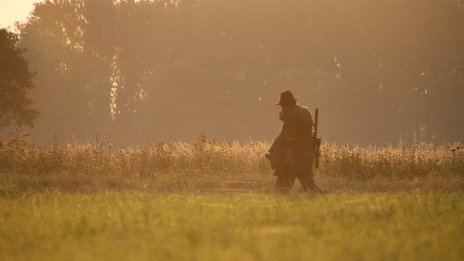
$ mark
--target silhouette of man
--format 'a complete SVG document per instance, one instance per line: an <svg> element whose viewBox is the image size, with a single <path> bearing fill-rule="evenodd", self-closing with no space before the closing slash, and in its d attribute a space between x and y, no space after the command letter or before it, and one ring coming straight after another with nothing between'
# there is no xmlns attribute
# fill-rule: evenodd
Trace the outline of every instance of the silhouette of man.
<svg viewBox="0 0 464 261"><path fill-rule="evenodd" d="M281 133L275 140L268 153L267 156L271 163L271 167L275 170L274 174L277 176L276 185L276 191L286 191L290 190L296 177L305 191L318 192L322 192L316 185L313 178L313 166L315 158L315 148L313 138L313 131L314 125L312 116L310 110L305 107L297 105L297 102L291 91L288 90L281 93L279 102L275 105L281 106L281 111L278 116L283 122Z"/></svg>

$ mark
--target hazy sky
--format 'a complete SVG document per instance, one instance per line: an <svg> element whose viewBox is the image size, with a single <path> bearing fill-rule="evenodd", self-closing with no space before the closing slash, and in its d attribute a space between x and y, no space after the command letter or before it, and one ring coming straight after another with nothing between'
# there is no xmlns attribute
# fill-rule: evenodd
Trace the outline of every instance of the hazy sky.
<svg viewBox="0 0 464 261"><path fill-rule="evenodd" d="M0 27L12 27L16 21L20 20L24 21L32 10L33 8L33 4L37 2L41 2L45 0L0 0Z"/></svg>

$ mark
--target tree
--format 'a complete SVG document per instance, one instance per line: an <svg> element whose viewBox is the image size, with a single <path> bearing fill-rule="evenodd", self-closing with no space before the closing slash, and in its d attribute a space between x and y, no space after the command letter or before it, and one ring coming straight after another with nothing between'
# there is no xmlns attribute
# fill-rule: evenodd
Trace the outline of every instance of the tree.
<svg viewBox="0 0 464 261"><path fill-rule="evenodd" d="M301 102L322 112L321 130L327 140L345 143L368 144L381 144L425 142L443 143L464 140L461 112L464 108L464 76L460 68L464 59L464 13L454 0L434 1L412 0L341 1L263 0L139 0L51 0L37 3L27 22L20 26L20 46L29 50L24 55L36 75L34 81L36 88L29 94L41 114L32 134L34 142L46 142L53 133L63 140L91 141L96 135L120 144L142 144L149 140L164 140L193 139L199 132L221 139L272 139L280 124L272 110L279 93L288 88L299 96Z"/></svg>
<svg viewBox="0 0 464 261"><path fill-rule="evenodd" d="M18 39L17 35L4 29L0 29L0 129L11 125L24 126L22 125L33 127L33 121L38 117L39 113L31 107L32 103L31 99L27 97L27 92L33 88L33 82L32 84L33 74L29 70L28 64L22 55L24 50L17 47Z"/></svg>

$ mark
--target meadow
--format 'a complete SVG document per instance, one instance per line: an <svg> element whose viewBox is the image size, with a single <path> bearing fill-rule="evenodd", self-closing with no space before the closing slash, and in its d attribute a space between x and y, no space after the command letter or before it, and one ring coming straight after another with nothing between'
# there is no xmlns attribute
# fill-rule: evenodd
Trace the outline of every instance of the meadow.
<svg viewBox="0 0 464 261"><path fill-rule="evenodd" d="M36 147L24 137L19 135L15 138L0 142L0 260L357 260L464 260L464 152L462 144L379 147L361 147L325 143L322 148L321 166L315 177L317 184L325 190L324 194L304 194L298 187L286 195L273 193L274 177L264 154L270 146L269 142L252 141L245 143L216 141L202 135L193 143L178 142L149 144L144 147L130 147L114 148L111 143L96 140L93 144L56 144L46 147Z"/></svg>
<svg viewBox="0 0 464 261"><path fill-rule="evenodd" d="M232 195L216 194L174 194L138 192L120 192L64 194L55 192L35 194L25 197L0 197L0 260L462 260L464 256L464 195L460 193L381 193L312 195L298 194L284 196L266 193L244 193Z"/></svg>

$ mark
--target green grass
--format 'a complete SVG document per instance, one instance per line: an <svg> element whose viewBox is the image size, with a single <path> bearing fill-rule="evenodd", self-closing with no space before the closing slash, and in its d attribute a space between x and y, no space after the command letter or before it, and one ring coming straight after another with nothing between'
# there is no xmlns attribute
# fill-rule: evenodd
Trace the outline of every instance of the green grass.
<svg viewBox="0 0 464 261"><path fill-rule="evenodd" d="M25 195L5 195L0 198L0 260L310 260L464 260L464 193L429 192L309 195L300 194L280 195L261 193L247 193L230 195L218 194L158 194L142 192L104 192L81 194L71 194L54 192Z"/></svg>

